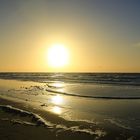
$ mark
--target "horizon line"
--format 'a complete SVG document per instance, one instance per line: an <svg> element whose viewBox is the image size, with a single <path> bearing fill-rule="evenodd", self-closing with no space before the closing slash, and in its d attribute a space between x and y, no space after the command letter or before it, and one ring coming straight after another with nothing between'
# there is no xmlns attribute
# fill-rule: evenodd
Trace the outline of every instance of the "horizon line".
<svg viewBox="0 0 140 140"><path fill-rule="evenodd" d="M122 71L116 72L108 72L110 71L106 72L99 72L95 71L95 72L94 71L84 72L72 72L74 71L70 72L54 72L40 71L0 71L0 73L118 73L122 74L120 73L126 73L128 74L131 73L129 74L133 73L131 74L136 73L140 74L140 72L126 72Z"/></svg>

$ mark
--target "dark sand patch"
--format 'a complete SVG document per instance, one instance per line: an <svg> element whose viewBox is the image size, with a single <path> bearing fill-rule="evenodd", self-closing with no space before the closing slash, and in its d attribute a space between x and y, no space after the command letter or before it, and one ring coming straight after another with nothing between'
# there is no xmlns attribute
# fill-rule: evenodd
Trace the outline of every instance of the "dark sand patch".
<svg viewBox="0 0 140 140"><path fill-rule="evenodd" d="M95 132L90 132L90 130L86 129L79 129L78 124L80 127L81 123L79 122L75 123L71 121L71 122L65 120L55 115L50 113L51 114L48 113L47 117L57 124L46 123L46 122L43 118L36 114L37 113L38 113L42 116L47 113L42 110L40 110L32 109L31 113L30 107L32 106L25 107L24 105L23 107L21 103L15 103L7 100L1 99L0 100L0 101L2 105L0 105L0 139L2 140L6 140L10 139L15 140L19 139L24 140L33 139L37 140L42 139L49 139L53 140L57 139L59 140L64 139L68 140L75 139L94 139L102 135L100 131L99 133L97 129ZM62 124L66 123L66 125L65 126ZM26 111L27 109L30 110L30 111ZM12 106L16 106L16 108L14 107ZM36 113L32 113L34 112L36 112Z"/></svg>

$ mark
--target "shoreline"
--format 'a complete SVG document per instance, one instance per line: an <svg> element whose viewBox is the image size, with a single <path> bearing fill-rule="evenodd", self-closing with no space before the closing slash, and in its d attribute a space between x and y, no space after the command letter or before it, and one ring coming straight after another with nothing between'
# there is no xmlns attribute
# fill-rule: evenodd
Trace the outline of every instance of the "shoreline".
<svg viewBox="0 0 140 140"><path fill-rule="evenodd" d="M76 97L64 95L60 95L56 92L52 93L47 90L46 84L42 83L34 82L23 81L13 80L1 80L0 90L0 139L8 140L9 139L21 139L22 136L24 140L30 138L38 140L39 139L49 139L56 140L54 139L63 140L75 139L77 140L92 139L107 140L111 139L130 140L136 140L140 138L139 131L136 129L140 126L137 123L139 115L138 111L138 107L140 104L140 100L131 100L131 104L128 99L123 100L119 100L111 99L113 100L82 98L76 95ZM68 90L77 91L82 94L84 92L87 94L93 91L93 94L108 93L109 90L112 95L124 93L125 90L131 93L138 93L139 89L132 89L127 87L126 89L118 90L113 87L106 88L106 93L103 86L94 86L90 89L91 85L83 87L78 85L63 85L61 89L59 83L56 83L56 85L50 84L50 86L54 86L51 90L57 90L63 92L68 89ZM133 113L129 108L133 109Z"/></svg>
<svg viewBox="0 0 140 140"><path fill-rule="evenodd" d="M113 139L120 134L120 130L115 127L110 126L107 122L106 126L109 131L108 135L105 131L101 131L99 128L100 125L92 124L87 122L75 121L69 121L62 118L55 114L53 114L49 112L42 109L42 106L38 107L36 105L36 108L29 104L25 106L25 103L19 102L15 102L11 100L5 99L0 97L0 116L5 116L5 118L0 118L0 131L1 129L0 136L1 140L8 140L9 138L13 140L19 140L17 139L26 140L32 139L37 140L41 139L62 140L72 140L70 139L77 140L86 140L84 139L93 140L93 139L106 140ZM125 135L119 136L121 140L127 139L128 140L138 140L129 133L126 137ZM86 128L86 124L88 127L92 125L92 130L95 130L91 133L89 129L83 128L80 126L85 126ZM5 109L2 111L3 106L11 110L9 111L4 111L8 109ZM55 126L48 122L52 120L54 124L55 122ZM47 118L47 124L45 119L43 118ZM32 118L37 117L35 120Z"/></svg>
<svg viewBox="0 0 140 140"><path fill-rule="evenodd" d="M71 139L72 137L75 139L94 139L101 135L100 132L96 131L93 133L89 133L87 128L87 132L86 129L83 129L83 131L75 127L75 125L79 125L83 123L84 122L79 122L67 121L60 117L56 115L42 110L38 108L31 108L33 107L29 105L25 107L23 103L15 102L0 97L0 110L1 116L6 115L10 113L10 114L18 116L18 119L11 119L11 120L6 117L7 118L0 118L0 130L3 129L2 127L4 126L4 128L3 133L5 133L5 132L10 135L12 135L12 133L11 129L13 129L17 130L18 128L20 129L20 133L22 132L27 133L27 135L26 139L30 138L29 136L33 137L35 139L39 139L39 135L43 135L44 138L48 138L53 140L58 139ZM32 112L35 116L38 114L42 114L38 116L37 120L39 120L39 123L35 124L32 122L23 121L19 118L22 118L23 112L25 113L26 111L26 114L24 114L24 117L29 117L30 114L27 113ZM48 123L45 126L45 121L43 117L47 116L47 120L53 120L53 122L58 123L58 124L54 126ZM11 139L16 139L14 138L18 136L18 133L14 135L16 136L11 136ZM35 133L35 135L32 135L32 130L30 133L30 128L34 129L33 133ZM2 138L2 140L6 136L0 134L0 138ZM63 124L67 124L67 127L59 124ZM11 111L11 108L12 109L16 111ZM45 130L46 134L43 133ZM8 108L10 111L7 111ZM5 109L1 109L3 108L7 108ZM27 119L25 118L24 118L25 120ZM40 121L41 119L41 123ZM44 120L44 124L43 122ZM10 128L10 132L9 130Z"/></svg>

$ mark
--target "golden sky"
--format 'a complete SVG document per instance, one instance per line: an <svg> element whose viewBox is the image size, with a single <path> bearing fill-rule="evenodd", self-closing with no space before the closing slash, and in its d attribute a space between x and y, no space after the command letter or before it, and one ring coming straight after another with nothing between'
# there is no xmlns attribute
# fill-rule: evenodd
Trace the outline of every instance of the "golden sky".
<svg viewBox="0 0 140 140"><path fill-rule="evenodd" d="M127 3L123 2L120 0L113 2L110 0L106 0L101 2L98 0L50 0L13 0L11 1L0 1L0 71L3 72L11 71L20 72L140 72L140 32L139 28L140 22L140 2L134 0ZM53 44L63 44L67 50L69 55L69 59L68 64L61 67L52 67L49 65L47 60L48 50Z"/></svg>

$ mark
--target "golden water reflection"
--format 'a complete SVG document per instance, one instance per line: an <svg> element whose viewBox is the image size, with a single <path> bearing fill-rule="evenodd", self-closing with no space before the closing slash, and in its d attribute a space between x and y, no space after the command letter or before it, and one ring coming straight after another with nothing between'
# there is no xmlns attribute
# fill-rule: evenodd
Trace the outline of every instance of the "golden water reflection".
<svg viewBox="0 0 140 140"><path fill-rule="evenodd" d="M52 96L51 101L52 103L56 105L60 105L64 103L64 100L62 96L60 95L55 95L57 96Z"/></svg>
<svg viewBox="0 0 140 140"><path fill-rule="evenodd" d="M58 107L59 106L54 106L54 108L53 106L51 111L56 114L61 114L62 112L62 108Z"/></svg>
<svg viewBox="0 0 140 140"><path fill-rule="evenodd" d="M50 85L57 88L62 88L66 85L62 82L55 82Z"/></svg>

